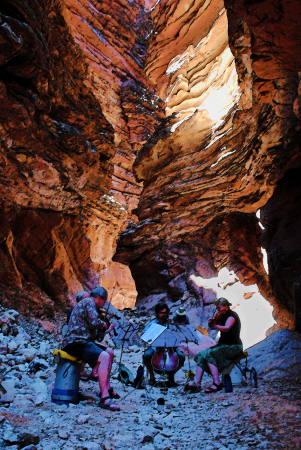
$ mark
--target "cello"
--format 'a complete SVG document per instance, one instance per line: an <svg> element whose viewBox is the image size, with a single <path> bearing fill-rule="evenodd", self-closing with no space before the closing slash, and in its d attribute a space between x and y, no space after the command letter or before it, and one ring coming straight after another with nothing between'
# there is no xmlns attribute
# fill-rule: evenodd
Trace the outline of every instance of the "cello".
<svg viewBox="0 0 301 450"><path fill-rule="evenodd" d="M159 347L154 354L151 361L152 366L155 371L166 372L171 372L176 370L179 364L179 361L178 356L173 347Z"/></svg>
<svg viewBox="0 0 301 450"><path fill-rule="evenodd" d="M154 371L165 372L171 372L176 371L179 364L179 360L178 356L173 347L158 347L153 355L151 360L151 364L154 370ZM170 322L168 322L167 329L169 324Z"/></svg>

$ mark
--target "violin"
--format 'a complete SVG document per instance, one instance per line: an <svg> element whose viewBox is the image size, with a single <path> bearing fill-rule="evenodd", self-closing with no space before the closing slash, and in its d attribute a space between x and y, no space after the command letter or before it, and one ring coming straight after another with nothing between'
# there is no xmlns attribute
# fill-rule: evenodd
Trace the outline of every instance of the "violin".
<svg viewBox="0 0 301 450"><path fill-rule="evenodd" d="M208 324L209 328L213 328L212 327L219 324L222 320L224 316L227 311L228 310L226 310L218 312L213 318L212 318L208 320Z"/></svg>

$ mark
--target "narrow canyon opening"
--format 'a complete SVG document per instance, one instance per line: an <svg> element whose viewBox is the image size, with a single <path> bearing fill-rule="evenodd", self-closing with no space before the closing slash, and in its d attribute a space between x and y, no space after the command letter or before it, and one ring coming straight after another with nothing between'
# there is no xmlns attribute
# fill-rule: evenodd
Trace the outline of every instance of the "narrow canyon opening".
<svg viewBox="0 0 301 450"><path fill-rule="evenodd" d="M215 313L214 301L221 296L229 299L242 320L242 340L246 349L266 339L272 343L276 332L288 340L279 351L297 341L301 330L301 159L300 155L301 105L301 8L297 0L3 0L0 6L0 303L3 315L10 310L17 310L25 326L42 327L43 332L59 334L67 312L76 303L75 296L80 290L90 291L99 285L106 289L111 303L125 319L143 320L153 315L156 303L167 303L173 314L181 307L185 308L192 326L208 329L208 319ZM299 364L298 344L292 358ZM217 339L217 331L207 330L210 338Z"/></svg>

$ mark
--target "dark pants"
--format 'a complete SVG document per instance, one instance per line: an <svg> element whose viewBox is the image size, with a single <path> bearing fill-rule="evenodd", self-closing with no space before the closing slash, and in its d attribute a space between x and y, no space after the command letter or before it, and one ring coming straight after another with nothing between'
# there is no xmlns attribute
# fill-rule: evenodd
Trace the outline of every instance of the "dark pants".
<svg viewBox="0 0 301 450"><path fill-rule="evenodd" d="M76 341L67 345L62 349L72 356L77 358L90 365L91 369L95 367L97 363L99 355L104 351L104 347L98 345L91 341Z"/></svg>

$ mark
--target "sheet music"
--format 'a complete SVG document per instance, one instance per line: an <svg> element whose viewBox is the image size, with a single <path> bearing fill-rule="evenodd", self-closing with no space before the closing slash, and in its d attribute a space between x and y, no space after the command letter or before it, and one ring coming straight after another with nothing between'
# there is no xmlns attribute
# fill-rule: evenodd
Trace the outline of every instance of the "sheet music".
<svg viewBox="0 0 301 450"><path fill-rule="evenodd" d="M170 329L178 334L181 341L181 342L185 341L198 343L199 342L198 337L191 325L170 325Z"/></svg>
<svg viewBox="0 0 301 450"><path fill-rule="evenodd" d="M166 329L167 328L159 324L152 324L148 330L143 334L141 335L141 339L148 344L151 345L155 339L157 339Z"/></svg>
<svg viewBox="0 0 301 450"><path fill-rule="evenodd" d="M170 326L167 328L159 324L152 324L150 328L141 336L141 339L149 345L157 347L174 347L180 345L181 340L177 332L176 327L170 328L173 326Z"/></svg>
<svg viewBox="0 0 301 450"><path fill-rule="evenodd" d="M169 329L165 328L164 332L153 341L152 345L156 347L178 347L180 344L182 340L180 338L178 333Z"/></svg>

